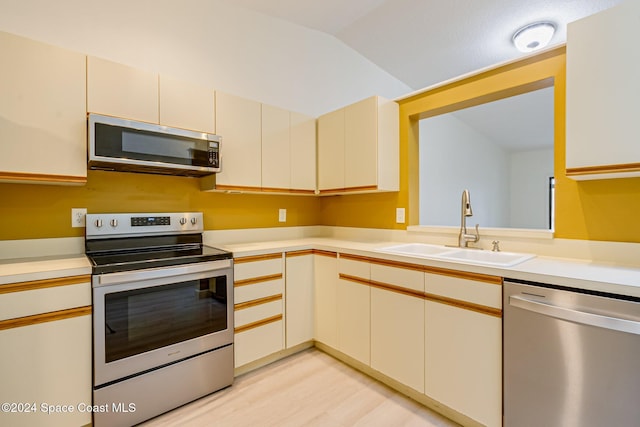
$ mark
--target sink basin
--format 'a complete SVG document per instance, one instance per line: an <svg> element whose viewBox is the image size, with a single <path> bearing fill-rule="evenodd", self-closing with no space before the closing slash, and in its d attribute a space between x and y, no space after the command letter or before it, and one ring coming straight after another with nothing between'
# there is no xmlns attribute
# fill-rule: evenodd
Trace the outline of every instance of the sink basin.
<svg viewBox="0 0 640 427"><path fill-rule="evenodd" d="M383 252L396 253L405 255L409 255L431 257L451 251L453 249L441 246L419 243L408 243L380 248L379 250Z"/></svg>
<svg viewBox="0 0 640 427"><path fill-rule="evenodd" d="M498 252L470 249L461 249L441 254L439 258L472 263L477 264L494 266L507 267L513 266L535 257L535 254L529 254L506 252Z"/></svg>

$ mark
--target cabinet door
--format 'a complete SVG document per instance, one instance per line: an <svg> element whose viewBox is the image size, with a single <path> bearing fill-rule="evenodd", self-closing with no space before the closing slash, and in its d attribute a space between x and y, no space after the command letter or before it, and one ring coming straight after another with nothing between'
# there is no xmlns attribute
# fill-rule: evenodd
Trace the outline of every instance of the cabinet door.
<svg viewBox="0 0 640 427"><path fill-rule="evenodd" d="M26 182L35 181L57 183L86 183L86 56L6 33L0 33L0 50L3 54L3 62L0 71L0 179Z"/></svg>
<svg viewBox="0 0 640 427"><path fill-rule="evenodd" d="M159 120L160 124L173 127L208 133L215 133L215 102L213 89L163 75L159 75Z"/></svg>
<svg viewBox="0 0 640 427"><path fill-rule="evenodd" d="M345 147L344 151L345 161L345 188L377 186L377 168L378 164L377 157L378 152L377 139L377 97L371 97L346 107L345 112Z"/></svg>
<svg viewBox="0 0 640 427"><path fill-rule="evenodd" d="M262 176L261 167L262 162L261 135L261 103L220 92L216 92L216 121L217 133L222 136L221 149L221 172L216 175L216 184L218 188L231 187L248 187L254 189L260 189Z"/></svg>
<svg viewBox="0 0 640 427"><path fill-rule="evenodd" d="M484 313L481 307L501 307L501 286L457 278L426 274L426 293L444 296L451 304L425 300L425 394L439 402L487 426L500 426L502 418L502 321L501 317ZM466 304L455 305L455 301L475 304L481 311L475 311L462 307Z"/></svg>
<svg viewBox="0 0 640 427"><path fill-rule="evenodd" d="M371 289L371 367L396 380L420 392L424 392L424 372L425 368L424 355L424 301L421 297L399 292L398 288L420 292L424 292L424 275L423 271L379 265L372 262L371 267L371 280L382 285L390 285L394 290L387 290L376 287Z"/></svg>
<svg viewBox="0 0 640 427"><path fill-rule="evenodd" d="M338 267L339 277L337 289L337 326L338 350L367 365L370 365L371 309L371 291L369 283L370 275L370 266L368 262L354 260L341 255L338 261Z"/></svg>
<svg viewBox="0 0 640 427"><path fill-rule="evenodd" d="M314 258L310 251L302 251L298 253L294 252L286 254L286 306L285 310L286 316L286 349L299 344L313 340L314 334Z"/></svg>
<svg viewBox="0 0 640 427"><path fill-rule="evenodd" d="M295 190L301 190L316 191L316 122L315 118L298 113L290 112L290 138L291 188Z"/></svg>
<svg viewBox="0 0 640 427"><path fill-rule="evenodd" d="M337 254L333 252L328 252L314 251L314 280L315 284L314 288L315 304L315 339L320 342L334 348L337 348L337 283L338 279L337 264Z"/></svg>
<svg viewBox="0 0 640 427"><path fill-rule="evenodd" d="M345 115L344 108L336 111L326 114L318 118L318 183L319 190L330 190L341 189L345 187Z"/></svg>
<svg viewBox="0 0 640 427"><path fill-rule="evenodd" d="M290 115L289 111L268 105L262 103L262 187L272 189L287 189L291 188L291 180L290 171L291 167L290 150Z"/></svg>
<svg viewBox="0 0 640 427"><path fill-rule="evenodd" d="M91 413L78 411L78 404L91 405L91 366L91 315L85 315L66 319L13 328L0 331L0 376L2 383L0 390L0 401L21 404L32 403L36 405L36 411L29 413L0 412L0 425L9 426L58 426L62 427L88 425L91 421ZM52 405L72 405L75 411L68 413L56 413L46 414L40 407L45 403Z"/></svg>
<svg viewBox="0 0 640 427"><path fill-rule="evenodd" d="M87 110L91 113L96 113L151 123L159 123L158 74L134 68L121 64L90 56L87 61Z"/></svg>
<svg viewBox="0 0 640 427"><path fill-rule="evenodd" d="M636 1L628 1L614 7L569 24L567 31L566 145L566 159L567 177L578 179L614 178L629 176L640 176L640 146L638 139L640 135L637 124L638 98L640 91L640 55L636 43L639 35L640 3Z"/></svg>

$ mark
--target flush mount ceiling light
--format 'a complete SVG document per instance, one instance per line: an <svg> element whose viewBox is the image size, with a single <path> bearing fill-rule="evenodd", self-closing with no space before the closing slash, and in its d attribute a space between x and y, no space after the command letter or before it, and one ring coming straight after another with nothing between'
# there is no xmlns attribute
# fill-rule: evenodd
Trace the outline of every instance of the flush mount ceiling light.
<svg viewBox="0 0 640 427"><path fill-rule="evenodd" d="M555 31L555 25L550 22L538 22L529 24L517 30L512 39L516 48L522 52L530 52L545 47L550 41Z"/></svg>

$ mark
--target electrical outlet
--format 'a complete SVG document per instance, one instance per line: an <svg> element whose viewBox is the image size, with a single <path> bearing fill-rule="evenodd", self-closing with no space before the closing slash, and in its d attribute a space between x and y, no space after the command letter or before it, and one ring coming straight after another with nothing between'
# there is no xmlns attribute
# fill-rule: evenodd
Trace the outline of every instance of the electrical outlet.
<svg viewBox="0 0 640 427"><path fill-rule="evenodd" d="M279 222L286 222L286 209L279 209Z"/></svg>
<svg viewBox="0 0 640 427"><path fill-rule="evenodd" d="M71 213L71 223L72 227L86 227L86 219L87 209L85 208L72 208Z"/></svg>
<svg viewBox="0 0 640 427"><path fill-rule="evenodd" d="M401 223L399 224L405 223L405 208L397 208L396 211L396 223Z"/></svg>

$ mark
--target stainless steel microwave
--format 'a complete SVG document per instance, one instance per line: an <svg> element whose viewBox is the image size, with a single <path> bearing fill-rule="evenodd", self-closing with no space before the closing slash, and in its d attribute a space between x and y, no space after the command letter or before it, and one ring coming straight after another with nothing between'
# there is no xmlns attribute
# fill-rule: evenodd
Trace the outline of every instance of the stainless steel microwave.
<svg viewBox="0 0 640 427"><path fill-rule="evenodd" d="M220 147L221 137L217 135L186 130L159 125L94 114L90 114L88 119L89 151L88 166L92 169L190 176L204 176L221 171L220 156Z"/></svg>

